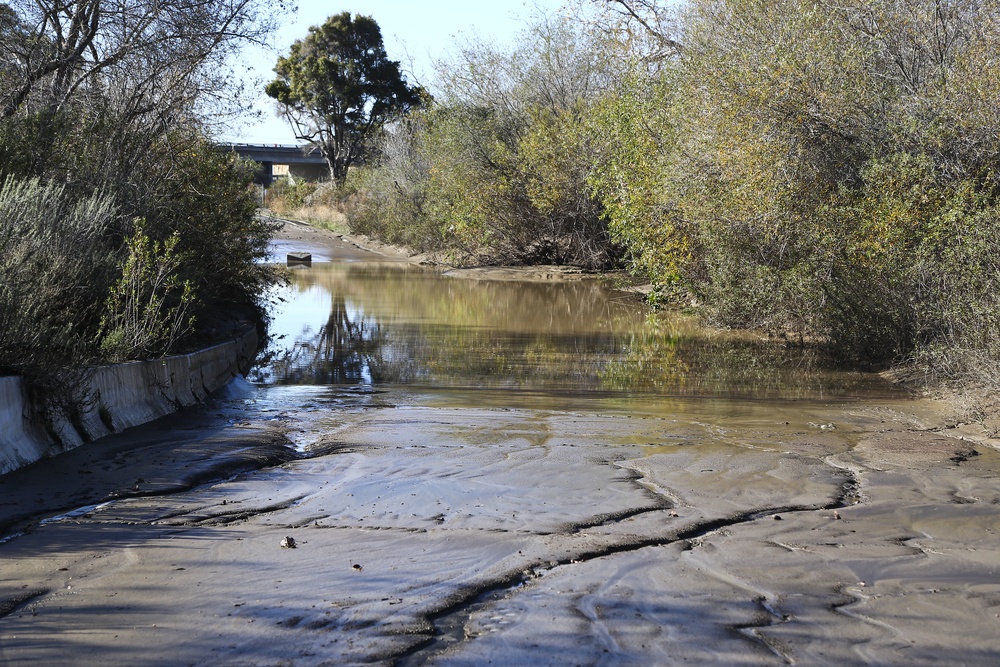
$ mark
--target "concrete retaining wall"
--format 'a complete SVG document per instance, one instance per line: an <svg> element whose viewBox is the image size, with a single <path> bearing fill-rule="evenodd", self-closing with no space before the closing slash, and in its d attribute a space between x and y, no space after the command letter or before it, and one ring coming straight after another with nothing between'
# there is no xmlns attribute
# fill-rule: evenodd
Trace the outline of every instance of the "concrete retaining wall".
<svg viewBox="0 0 1000 667"><path fill-rule="evenodd" d="M30 463L42 457L48 448L48 440L43 430L31 426L24 418L27 406L26 398L20 377L0 377L0 474L4 473Z"/></svg>
<svg viewBox="0 0 1000 667"><path fill-rule="evenodd" d="M30 423L27 417L31 412L21 379L17 377L0 377L0 475L40 459L80 445L86 442L148 422L205 399L208 394L220 388L249 366L256 354L257 334L252 329L239 338L189 354L142 362L133 362L95 368L89 383L89 400L80 410L82 417L76 425L64 420L50 426L51 432L40 425Z"/></svg>

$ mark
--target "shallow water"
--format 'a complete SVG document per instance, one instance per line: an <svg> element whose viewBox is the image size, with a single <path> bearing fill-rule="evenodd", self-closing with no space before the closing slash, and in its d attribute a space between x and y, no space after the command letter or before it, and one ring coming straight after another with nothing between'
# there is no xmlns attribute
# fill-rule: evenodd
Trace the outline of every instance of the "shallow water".
<svg viewBox="0 0 1000 667"><path fill-rule="evenodd" d="M478 390L464 400L567 406L576 400L620 402L626 397L709 397L783 400L892 397L901 395L878 376L837 368L820 354L743 334L701 328L693 318L677 313L652 313L634 296L614 289L607 280L587 279L559 282L468 279L445 276L440 271L400 264L322 263L293 272L293 284L276 295L282 304L275 311L270 362L251 373L250 380L263 385L305 385Z"/></svg>

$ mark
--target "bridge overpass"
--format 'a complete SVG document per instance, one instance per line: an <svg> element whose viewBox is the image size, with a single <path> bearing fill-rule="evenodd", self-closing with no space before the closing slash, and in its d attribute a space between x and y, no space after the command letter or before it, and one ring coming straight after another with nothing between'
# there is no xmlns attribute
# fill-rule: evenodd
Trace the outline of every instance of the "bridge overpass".
<svg viewBox="0 0 1000 667"><path fill-rule="evenodd" d="M309 146L250 144L231 143L227 144L219 144L219 148L235 152L242 157L257 162L261 167L254 180L266 188L274 181L275 177L286 176L294 179L319 180L329 178L329 169L326 161L316 148Z"/></svg>

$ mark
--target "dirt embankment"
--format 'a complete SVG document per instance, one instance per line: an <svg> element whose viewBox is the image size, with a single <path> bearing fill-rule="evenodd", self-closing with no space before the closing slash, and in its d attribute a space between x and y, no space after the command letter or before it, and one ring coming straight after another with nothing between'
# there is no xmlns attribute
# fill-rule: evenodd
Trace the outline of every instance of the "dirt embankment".
<svg viewBox="0 0 1000 667"><path fill-rule="evenodd" d="M427 259L413 254L406 249L385 244L361 235L353 235L319 227L306 222L267 215L269 218L281 224L276 233L274 240L279 255L274 258L282 262L285 258L279 254L285 252L310 252L319 260L325 261L334 256L346 260L366 258L370 259L374 255L389 261L405 261L419 263Z"/></svg>
<svg viewBox="0 0 1000 667"><path fill-rule="evenodd" d="M279 252L312 252L315 258L322 260L335 256L348 259L374 255L385 261L400 261L427 266L436 266L446 275L456 278L483 280L537 281L569 281L590 279L609 275L585 270L576 267L559 265L455 267L449 264L440 255L415 253L406 248L382 243L363 235L354 235L322 228L305 222L276 217L272 219L283 223L275 238ZM650 286L637 284L623 273L614 276L623 291L641 294L648 293ZM284 261L284 256L278 256L275 261Z"/></svg>

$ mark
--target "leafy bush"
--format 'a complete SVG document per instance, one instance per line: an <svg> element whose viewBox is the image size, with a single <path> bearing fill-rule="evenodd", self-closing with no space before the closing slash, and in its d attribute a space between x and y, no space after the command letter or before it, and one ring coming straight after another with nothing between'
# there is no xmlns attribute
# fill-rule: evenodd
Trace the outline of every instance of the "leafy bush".
<svg viewBox="0 0 1000 667"><path fill-rule="evenodd" d="M613 235L625 245L632 267L661 285L682 284L714 321L725 326L752 327L823 340L847 360L879 364L917 358L956 377L971 358L982 369L1000 342L992 316L994 302L996 238L992 230L1000 190L997 172L1000 75L988 63L1000 40L1000 7L995 3L834 3L693 0L684 10L679 55L653 71L639 63L633 77L601 103L594 128L612 144L590 179L606 210Z"/></svg>
<svg viewBox="0 0 1000 667"><path fill-rule="evenodd" d="M422 252L440 250L445 246L440 220L434 218L428 208L430 196L430 166L426 158L427 112L417 111L395 125L385 137L382 147L382 159L377 165L361 168L352 173L348 184L352 192L344 199L344 205L351 231L380 238L386 242L407 247Z"/></svg>
<svg viewBox="0 0 1000 667"><path fill-rule="evenodd" d="M108 359L157 356L229 333L233 319L264 322L262 294L276 278L272 269L263 263L274 226L257 218L251 169L202 139L185 135L151 147L142 158L141 180L111 171L103 175L108 180L130 177L132 198L116 203L115 182L106 183L90 195L91 186L48 184L40 178L5 178L0 206L5 277L2 301L4 340L1 372L39 376L60 366L78 367ZM141 295L163 301L142 314L127 303ZM136 337L143 328L150 339L141 344ZM199 324L197 331L188 327L193 316ZM174 152L183 139L187 150ZM140 289L133 281L152 284Z"/></svg>
<svg viewBox="0 0 1000 667"><path fill-rule="evenodd" d="M265 204L270 210L280 215L292 215L304 207L319 186L317 182L301 180L295 181L283 178L275 181L267 190Z"/></svg>
<svg viewBox="0 0 1000 667"><path fill-rule="evenodd" d="M612 243L599 206L587 183L595 148L584 122L590 99L606 82L601 54L590 47L594 37L555 20L542 19L511 53L477 43L444 71L445 89L440 101L420 115L398 126L386 139L381 161L355 182L359 193L348 210L351 229L421 249L448 249L454 261L462 263L570 263L590 268L607 267L616 260L620 250Z"/></svg>
<svg viewBox="0 0 1000 667"><path fill-rule="evenodd" d="M175 234L162 243L151 241L145 232L145 225L141 220L126 243L127 255L119 280L112 287L106 303L100 327L100 347L105 360L116 361L154 357L167 353L193 327L194 319L187 316L195 298L190 280L182 282L178 274L182 260L175 251L180 238Z"/></svg>
<svg viewBox="0 0 1000 667"><path fill-rule="evenodd" d="M152 241L167 244L174 237L178 276L181 283L189 282L198 297L188 312L200 323L197 332L202 342L230 326L227 322L235 318L263 321L266 316L262 300L263 294L276 279L273 269L264 263L275 228L274 224L257 216L258 195L252 183L253 168L230 153L218 150L201 137L184 134L156 146L159 171L164 175L149 192L148 201L137 211L145 221L144 231ZM185 150L176 152L177 145L185 145Z"/></svg>
<svg viewBox="0 0 1000 667"><path fill-rule="evenodd" d="M122 221L110 197L102 193L79 199L70 196L64 186L44 183L38 179L19 179L8 176L0 187L0 273L4 277L0 284L0 375L19 374L24 376L31 390L50 397L69 398L74 395L80 379L76 371L81 365L99 360L95 334L101 316L107 288L116 275L113 248L108 239Z"/></svg>
<svg viewBox="0 0 1000 667"><path fill-rule="evenodd" d="M40 411L57 411L73 420L86 398L81 392L88 367L108 361L158 356L230 335L234 324L264 323L262 296L276 275L262 263L273 228L258 219L248 169L215 149L206 138L205 112L218 113L227 83L224 63L243 39L257 40L270 30L272 13L256 0L233 4L211 0L196 7L174 2L106 4L71 1L61 4L20 2L0 6L0 50L18 55L18 67L0 67L0 272L0 373L23 375Z"/></svg>
<svg viewBox="0 0 1000 667"><path fill-rule="evenodd" d="M677 205L663 190L666 182L663 176L677 149L676 126L671 114L676 86L669 71L654 78L637 67L597 101L587 121L587 129L602 148L595 152L596 164L588 176L588 183L601 204L613 240L624 248L628 268L634 273L645 276L661 289L668 289L682 282L697 241L678 214Z"/></svg>

